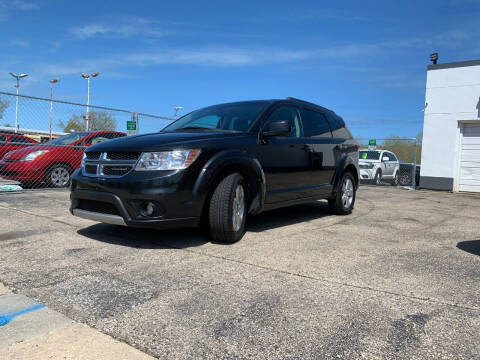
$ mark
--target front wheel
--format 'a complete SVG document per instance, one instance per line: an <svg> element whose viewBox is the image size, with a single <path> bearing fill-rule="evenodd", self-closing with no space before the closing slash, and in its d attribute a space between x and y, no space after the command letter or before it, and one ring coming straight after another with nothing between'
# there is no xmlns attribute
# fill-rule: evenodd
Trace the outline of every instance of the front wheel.
<svg viewBox="0 0 480 360"><path fill-rule="evenodd" d="M351 213L353 209L355 201L356 195L355 181L351 173L345 172L339 184L334 198L328 200L328 204L331 211L335 214L342 215L346 215Z"/></svg>
<svg viewBox="0 0 480 360"><path fill-rule="evenodd" d="M374 181L375 185L380 185L382 180L382 175L381 170L377 170L376 175L375 173Z"/></svg>
<svg viewBox="0 0 480 360"><path fill-rule="evenodd" d="M233 243L241 239L245 232L245 226L247 211L246 193L245 182L242 176L238 172L225 177L217 186L210 200L209 215L209 221L211 233L215 241L229 243Z"/></svg>
<svg viewBox="0 0 480 360"><path fill-rule="evenodd" d="M399 184L399 175L397 170L397 173L395 173L394 177L391 182L391 185L396 186L400 185Z"/></svg>
<svg viewBox="0 0 480 360"><path fill-rule="evenodd" d="M65 164L56 164L51 168L47 171L45 180L50 187L58 188L62 188L66 187L70 184L72 171L71 167Z"/></svg>

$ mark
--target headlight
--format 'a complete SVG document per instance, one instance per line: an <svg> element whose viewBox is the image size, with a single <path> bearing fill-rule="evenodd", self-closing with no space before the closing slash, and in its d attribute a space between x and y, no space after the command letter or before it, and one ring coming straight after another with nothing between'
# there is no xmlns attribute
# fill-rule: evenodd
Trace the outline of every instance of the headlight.
<svg viewBox="0 0 480 360"><path fill-rule="evenodd" d="M176 151L154 152L147 152L142 154L136 166L136 171L163 170L173 170L184 169L191 165L197 158L200 153L200 150L174 150Z"/></svg>
<svg viewBox="0 0 480 360"><path fill-rule="evenodd" d="M82 158L81 165L82 169L85 165L86 153L84 152Z"/></svg>
<svg viewBox="0 0 480 360"><path fill-rule="evenodd" d="M50 151L48 150L38 150L40 151L35 151L30 153L24 157L23 157L21 161L32 161L39 156L48 152Z"/></svg>

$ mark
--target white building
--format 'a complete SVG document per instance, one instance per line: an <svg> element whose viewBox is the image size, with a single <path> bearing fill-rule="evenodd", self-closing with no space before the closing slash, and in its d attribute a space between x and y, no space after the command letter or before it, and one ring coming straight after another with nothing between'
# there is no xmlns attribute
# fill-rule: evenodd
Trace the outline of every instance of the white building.
<svg viewBox="0 0 480 360"><path fill-rule="evenodd" d="M480 192L480 60L439 64L428 66L426 90L426 105L425 109L422 153L420 186L424 188L444 190Z"/></svg>

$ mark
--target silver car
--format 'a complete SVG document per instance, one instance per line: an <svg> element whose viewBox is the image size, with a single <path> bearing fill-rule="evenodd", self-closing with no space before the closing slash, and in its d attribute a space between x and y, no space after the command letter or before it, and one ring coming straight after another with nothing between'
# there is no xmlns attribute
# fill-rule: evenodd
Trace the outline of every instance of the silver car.
<svg viewBox="0 0 480 360"><path fill-rule="evenodd" d="M359 159L360 177L362 181L372 181L376 184L380 184L383 181L387 181L394 185L399 185L400 165L398 159L394 153L386 150L368 150L364 149L359 151Z"/></svg>

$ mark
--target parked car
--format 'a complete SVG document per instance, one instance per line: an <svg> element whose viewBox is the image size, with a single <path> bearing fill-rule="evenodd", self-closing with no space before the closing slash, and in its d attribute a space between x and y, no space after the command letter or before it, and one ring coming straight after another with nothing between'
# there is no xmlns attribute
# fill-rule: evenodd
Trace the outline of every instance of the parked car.
<svg viewBox="0 0 480 360"><path fill-rule="evenodd" d="M157 133L118 139L93 146L85 152L82 167L73 174L71 189L71 211L73 215L106 223L137 227L160 228L196 226L204 219L209 224L212 236L218 242L236 242L244 235L247 214L257 214L263 211L320 199L328 199L329 208L336 214L348 214L352 212L358 185L358 146L342 119L332 111L314 104L291 98L284 100L251 101L217 105L194 111L184 116Z"/></svg>
<svg viewBox="0 0 480 360"><path fill-rule="evenodd" d="M366 182L371 181L378 185L382 183L383 180L389 181L393 185L399 185L400 166L399 162L395 154L389 151L383 150L359 150L359 160L360 176L361 180Z"/></svg>
<svg viewBox="0 0 480 360"><path fill-rule="evenodd" d="M40 143L33 139L22 134L8 133L0 133L0 159L2 159L5 154L11 151L30 146L33 146Z"/></svg>
<svg viewBox="0 0 480 360"><path fill-rule="evenodd" d="M399 184L403 186L411 186L412 184L412 172L414 165L415 167L415 186L419 186L420 176L420 169L421 169L420 165L415 165L411 163L400 163L400 169Z"/></svg>
<svg viewBox="0 0 480 360"><path fill-rule="evenodd" d="M30 187L40 182L45 182L49 186L57 188L65 187L70 184L71 175L75 169L80 167L84 149L89 146L111 139L126 136L125 133L113 131L95 131L93 132L75 132L52 140L45 143L14 150L6 154L0 162L0 172L2 177L6 179L15 180L19 181L23 187Z"/></svg>

